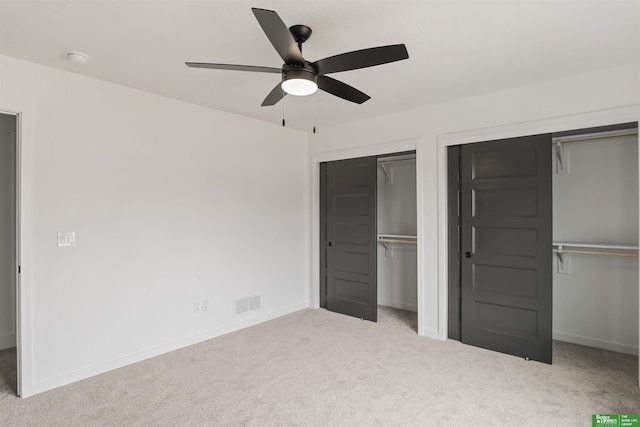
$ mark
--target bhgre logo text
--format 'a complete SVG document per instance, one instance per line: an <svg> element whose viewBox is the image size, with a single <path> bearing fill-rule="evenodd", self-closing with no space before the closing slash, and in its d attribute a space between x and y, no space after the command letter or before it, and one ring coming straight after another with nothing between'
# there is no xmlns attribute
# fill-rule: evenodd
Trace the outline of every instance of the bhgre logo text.
<svg viewBox="0 0 640 427"><path fill-rule="evenodd" d="M617 426L618 424L618 417L616 416L615 418L610 415L595 415L596 420L596 424L602 426Z"/></svg>

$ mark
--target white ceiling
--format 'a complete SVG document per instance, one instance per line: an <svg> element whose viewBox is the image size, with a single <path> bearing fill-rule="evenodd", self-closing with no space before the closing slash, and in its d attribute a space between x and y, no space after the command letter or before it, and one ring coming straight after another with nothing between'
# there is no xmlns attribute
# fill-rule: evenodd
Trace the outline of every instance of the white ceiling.
<svg viewBox="0 0 640 427"><path fill-rule="evenodd" d="M313 28L313 36L302 46L305 58L312 61L348 51L382 45L405 43L410 56L408 60L365 69L332 74L336 78L359 89L373 98L360 106L322 92L308 98L285 97L284 108L288 126L310 131L315 121L319 127L376 116L435 103L630 63L640 63L640 1L507 1L295 0L252 1L190 0L0 0L0 53L194 103L279 124L283 113L282 102L272 107L260 107L261 102L281 77L276 74L268 74L187 68L184 61L228 63L280 67L282 62L252 14L251 6L275 10L287 25L304 24ZM87 53L91 58L87 65L76 65L65 60L64 51L70 49Z"/></svg>

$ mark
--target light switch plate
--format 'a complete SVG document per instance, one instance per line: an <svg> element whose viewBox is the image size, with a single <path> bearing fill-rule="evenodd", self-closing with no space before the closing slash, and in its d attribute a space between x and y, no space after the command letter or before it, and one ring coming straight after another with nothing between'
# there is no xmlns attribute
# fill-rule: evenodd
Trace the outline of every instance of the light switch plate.
<svg viewBox="0 0 640 427"><path fill-rule="evenodd" d="M62 247L75 246L76 244L75 236L75 232L58 232L57 235L57 245L58 247Z"/></svg>

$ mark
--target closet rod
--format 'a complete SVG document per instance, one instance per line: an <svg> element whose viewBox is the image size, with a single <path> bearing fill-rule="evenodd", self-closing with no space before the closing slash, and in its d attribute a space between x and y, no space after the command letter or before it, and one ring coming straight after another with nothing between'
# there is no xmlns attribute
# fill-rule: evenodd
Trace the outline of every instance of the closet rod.
<svg viewBox="0 0 640 427"><path fill-rule="evenodd" d="M609 136L596 137L592 138L573 139L566 139L562 137L553 138L553 144L555 145L559 140L562 145L567 145L584 143L599 142L611 140L624 138L638 135L637 129L634 133L627 133Z"/></svg>
<svg viewBox="0 0 640 427"><path fill-rule="evenodd" d="M611 256L634 257L640 256L636 253L611 252L601 251L594 251L572 250L563 250L561 251L554 248L553 252L559 254L576 254L599 255Z"/></svg>
<svg viewBox="0 0 640 427"><path fill-rule="evenodd" d="M400 243L417 244L417 241L415 240L392 239L381 238L376 241L383 243Z"/></svg>

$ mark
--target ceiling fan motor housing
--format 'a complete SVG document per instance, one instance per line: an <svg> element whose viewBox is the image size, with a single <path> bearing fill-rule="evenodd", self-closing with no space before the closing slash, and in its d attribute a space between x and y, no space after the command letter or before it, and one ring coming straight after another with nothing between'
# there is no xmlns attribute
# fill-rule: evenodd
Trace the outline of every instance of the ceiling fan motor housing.
<svg viewBox="0 0 640 427"><path fill-rule="evenodd" d="M303 79L312 81L317 84L317 70L309 64L305 63L304 65L300 66L292 65L288 64L284 64L282 68L282 75L283 81L293 79Z"/></svg>
<svg viewBox="0 0 640 427"><path fill-rule="evenodd" d="M292 95L301 96L309 95L315 92L318 88L317 77L317 71L310 64L306 63L300 66L284 64L282 72L282 81L281 86L284 91Z"/></svg>

